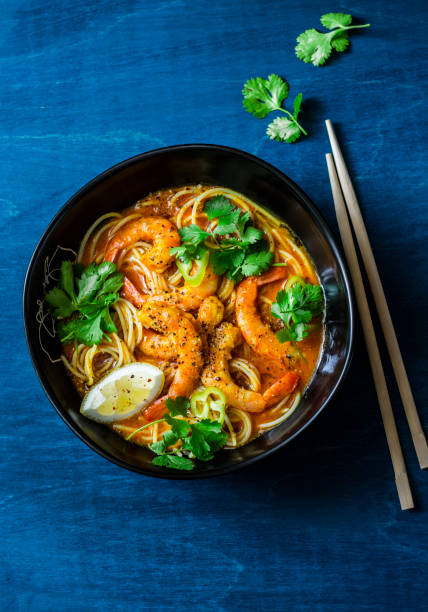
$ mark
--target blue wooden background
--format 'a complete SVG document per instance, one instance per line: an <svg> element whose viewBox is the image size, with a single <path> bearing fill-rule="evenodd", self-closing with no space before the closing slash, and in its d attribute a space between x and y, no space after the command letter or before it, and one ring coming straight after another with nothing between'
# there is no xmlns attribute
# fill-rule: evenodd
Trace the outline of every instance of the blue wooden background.
<svg viewBox="0 0 428 612"><path fill-rule="evenodd" d="M26 266L42 231L61 205L84 183L116 162L154 147L199 141L234 146L256 154L284 171L308 192L337 233L324 158L329 148L323 121L329 116L336 124L356 184L420 412L427 426L426 291L426 160L423 149L426 78L422 60L427 53L426 23L427 5L421 0L330 2L307 0L127 1L3 0L0 7L1 124L0 177L2 304L0 321L2 362L0 608L16 611L99 610L291 611L298 610L426 610L427 580L427 474L419 469L389 366L392 396L417 508L414 512L401 512L361 332L357 329L354 361L343 388L325 412L296 440L280 452L250 468L223 478L192 482L159 481L124 471L91 452L59 419L41 389L27 354L21 318L21 293ZM302 90L304 98L302 121L310 136L293 145L271 142L264 135L267 120L256 120L241 109L241 84L251 76L266 76L273 71L289 78L292 97ZM352 35L352 49L318 69L294 57L295 37L307 28L319 26L319 15L330 10L350 12L362 23L369 21L372 27Z"/></svg>

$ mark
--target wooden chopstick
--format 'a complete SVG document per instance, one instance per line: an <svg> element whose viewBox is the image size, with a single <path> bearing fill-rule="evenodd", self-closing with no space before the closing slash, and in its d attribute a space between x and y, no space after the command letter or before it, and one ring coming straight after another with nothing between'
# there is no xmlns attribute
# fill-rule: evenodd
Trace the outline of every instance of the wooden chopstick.
<svg viewBox="0 0 428 612"><path fill-rule="evenodd" d="M343 194L356 236L367 275L376 306L397 383L416 452L421 469L428 468L428 447L426 439L419 417L406 371L379 274L355 192L338 143L331 121L326 119L326 124L335 163Z"/></svg>
<svg viewBox="0 0 428 612"><path fill-rule="evenodd" d="M391 458L395 476L395 481L402 510L412 509L414 505L403 456L383 370L379 351L362 278L348 217L332 155L327 153L326 157L336 214L342 242L352 279L361 320L370 363L372 371Z"/></svg>

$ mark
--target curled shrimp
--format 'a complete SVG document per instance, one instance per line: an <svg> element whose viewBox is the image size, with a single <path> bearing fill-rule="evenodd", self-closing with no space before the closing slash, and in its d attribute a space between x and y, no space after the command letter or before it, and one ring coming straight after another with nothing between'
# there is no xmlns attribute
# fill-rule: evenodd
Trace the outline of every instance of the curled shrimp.
<svg viewBox="0 0 428 612"><path fill-rule="evenodd" d="M200 285L196 286L192 286L185 283L180 287L174 287L169 291L152 295L150 299L165 305L176 306L186 311L198 309L206 298L215 294L218 284L218 276L215 274L210 265L208 265L203 279Z"/></svg>
<svg viewBox="0 0 428 612"><path fill-rule="evenodd" d="M263 322L257 306L258 288L265 284L283 279L288 276L288 272L283 268L272 269L260 276L255 276L249 277L244 280L238 285L237 292L235 309L236 313L236 320L244 338L250 347L258 354L270 358L274 357L283 364L286 356L286 348L290 343L280 343L272 329L268 325Z"/></svg>
<svg viewBox="0 0 428 612"><path fill-rule="evenodd" d="M104 261L116 262L119 257L121 251L140 240L152 242L152 246L142 257L142 261L149 269L163 272L174 258L169 252L170 248L180 245L180 237L176 227L169 221L160 217L141 217L130 221L121 227L112 237L107 244ZM124 282L120 293L139 309L144 304L145 298L135 285L135 272L129 268L125 273Z"/></svg>
<svg viewBox="0 0 428 612"><path fill-rule="evenodd" d="M198 312L197 319L202 329L209 333L212 333L215 327L220 324L223 319L224 313L224 305L214 294L205 298L200 304Z"/></svg>
<svg viewBox="0 0 428 612"><path fill-rule="evenodd" d="M277 402L295 389L299 381L299 376L293 372L289 371L262 394L239 386L233 381L229 369L229 362L231 358L233 349L241 343L241 334L238 328L227 322L223 322L216 330L211 349L209 363L202 373L201 380L205 386L215 386L224 392L228 405L245 411L259 413Z"/></svg>
<svg viewBox="0 0 428 612"><path fill-rule="evenodd" d="M142 261L149 269L162 272L166 269L175 257L169 253L170 248L178 246L181 241L177 228L169 221L161 217L142 217L132 220L121 227L112 237L106 245L105 261L116 262L119 256L120 251L141 240L151 242L152 246L142 257Z"/></svg>
<svg viewBox="0 0 428 612"><path fill-rule="evenodd" d="M143 414L145 419L150 422L159 418L166 412L166 399L181 396L189 396L196 386L203 363L201 339L192 322L177 308L167 307L155 302L150 298L144 304L139 316L144 326L166 336L176 348L176 354L177 364L172 383L169 389L168 394L158 399L144 410Z"/></svg>
<svg viewBox="0 0 428 612"><path fill-rule="evenodd" d="M176 359L177 355L177 335L175 332L167 333L159 333L147 328L147 321L146 326L143 330L143 336L138 346L139 350L149 357L169 361ZM198 333L203 332L198 320L193 317L190 313L182 313L182 316L186 317L193 325ZM139 311L139 318L144 323L147 317L147 310Z"/></svg>

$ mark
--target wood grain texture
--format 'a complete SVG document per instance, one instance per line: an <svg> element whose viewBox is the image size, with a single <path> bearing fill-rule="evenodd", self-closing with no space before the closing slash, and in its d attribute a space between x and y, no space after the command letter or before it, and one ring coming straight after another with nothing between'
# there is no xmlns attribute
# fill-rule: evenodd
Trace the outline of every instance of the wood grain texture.
<svg viewBox="0 0 428 612"><path fill-rule="evenodd" d="M82 444L60 420L40 388L26 351L20 311L22 286L28 260L44 228L65 200L94 175L124 158L159 146L189 142L209 142L239 147L276 165L305 189L336 231L334 212L324 158L329 146L323 119L332 117L355 185L423 425L427 426L426 291L426 164L424 145L426 70L421 61L427 53L426 4L418 0L326 4L316 0L159 1L155 2L5 0L0 6L1 123L0 236L2 284L1 351L2 460L0 503L2 523L0 578L0 608L20 611L73 610L192 610L206 612L242 609L268 611L424 610L427 592L427 475L420 471L390 369L391 396L417 510L403 514L397 504L389 458L361 332L357 327L354 360L346 382L326 411L288 447L247 470L222 478L198 482L163 482L131 474L103 460ZM274 71L288 77L292 97L302 90L304 98L302 121L310 136L293 145L273 143L264 136L267 120L252 119L241 107L241 86L249 76L266 75ZM319 16L327 10L348 11L373 27L351 35L351 48L320 69L302 63L294 55L294 39L301 31L318 25Z"/></svg>
<svg viewBox="0 0 428 612"><path fill-rule="evenodd" d="M428 446L415 403L394 327L368 235L354 189L335 134L333 126L330 120L326 120L326 125L333 154L327 154L330 180L333 186L332 169L337 189L340 194L339 198L333 193L338 224L344 250L346 254L346 245L338 215L337 199L346 207L342 214L347 219L349 213L371 291L376 307L380 323L404 409L421 470L428 467ZM352 234L350 228L348 233L352 242ZM360 311L361 321L364 329L363 318ZM355 253L356 266L358 269L358 261ZM348 263L350 270L352 275L352 265ZM362 279L360 283L364 293ZM337 177L334 168L337 167ZM355 291L357 301L359 297Z"/></svg>
<svg viewBox="0 0 428 612"><path fill-rule="evenodd" d="M358 260L346 207L332 154L327 154L326 156L337 220L341 241L352 280L355 299L357 305L376 391L394 471L396 485L401 507L404 510L414 509L414 505L406 468L388 390L370 311Z"/></svg>

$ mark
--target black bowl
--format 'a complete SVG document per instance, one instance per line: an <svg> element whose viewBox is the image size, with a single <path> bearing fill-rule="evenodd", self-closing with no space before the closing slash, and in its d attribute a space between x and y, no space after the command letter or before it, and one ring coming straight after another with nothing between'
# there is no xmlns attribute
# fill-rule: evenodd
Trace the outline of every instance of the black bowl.
<svg viewBox="0 0 428 612"><path fill-rule="evenodd" d="M305 428L327 404L343 379L350 360L353 331L353 311L349 277L331 232L317 209L304 192L286 176L273 167L248 153L221 146L199 144L168 147L148 152L125 161L104 172L76 193L57 214L44 233L33 255L26 276L23 301L25 330L30 353L42 386L61 417L82 440L102 456L123 467L151 476L188 479L220 475L249 464L283 446ZM57 246L76 249L86 230L95 219L106 212L127 207L150 192L163 188L199 183L215 184L234 189L274 212L293 228L305 245L315 264L326 298L326 325L324 346L317 370L298 408L289 419L240 449L219 452L210 463L200 463L192 472L183 472L157 467L151 463L153 455L149 450L127 442L106 427L84 418L79 412L80 400L62 363L52 363L41 347L39 339L38 308L44 293L45 259L53 255ZM60 352L59 342L44 334L44 346L51 355L58 356ZM57 254L60 260L69 258L71 254L61 250Z"/></svg>

